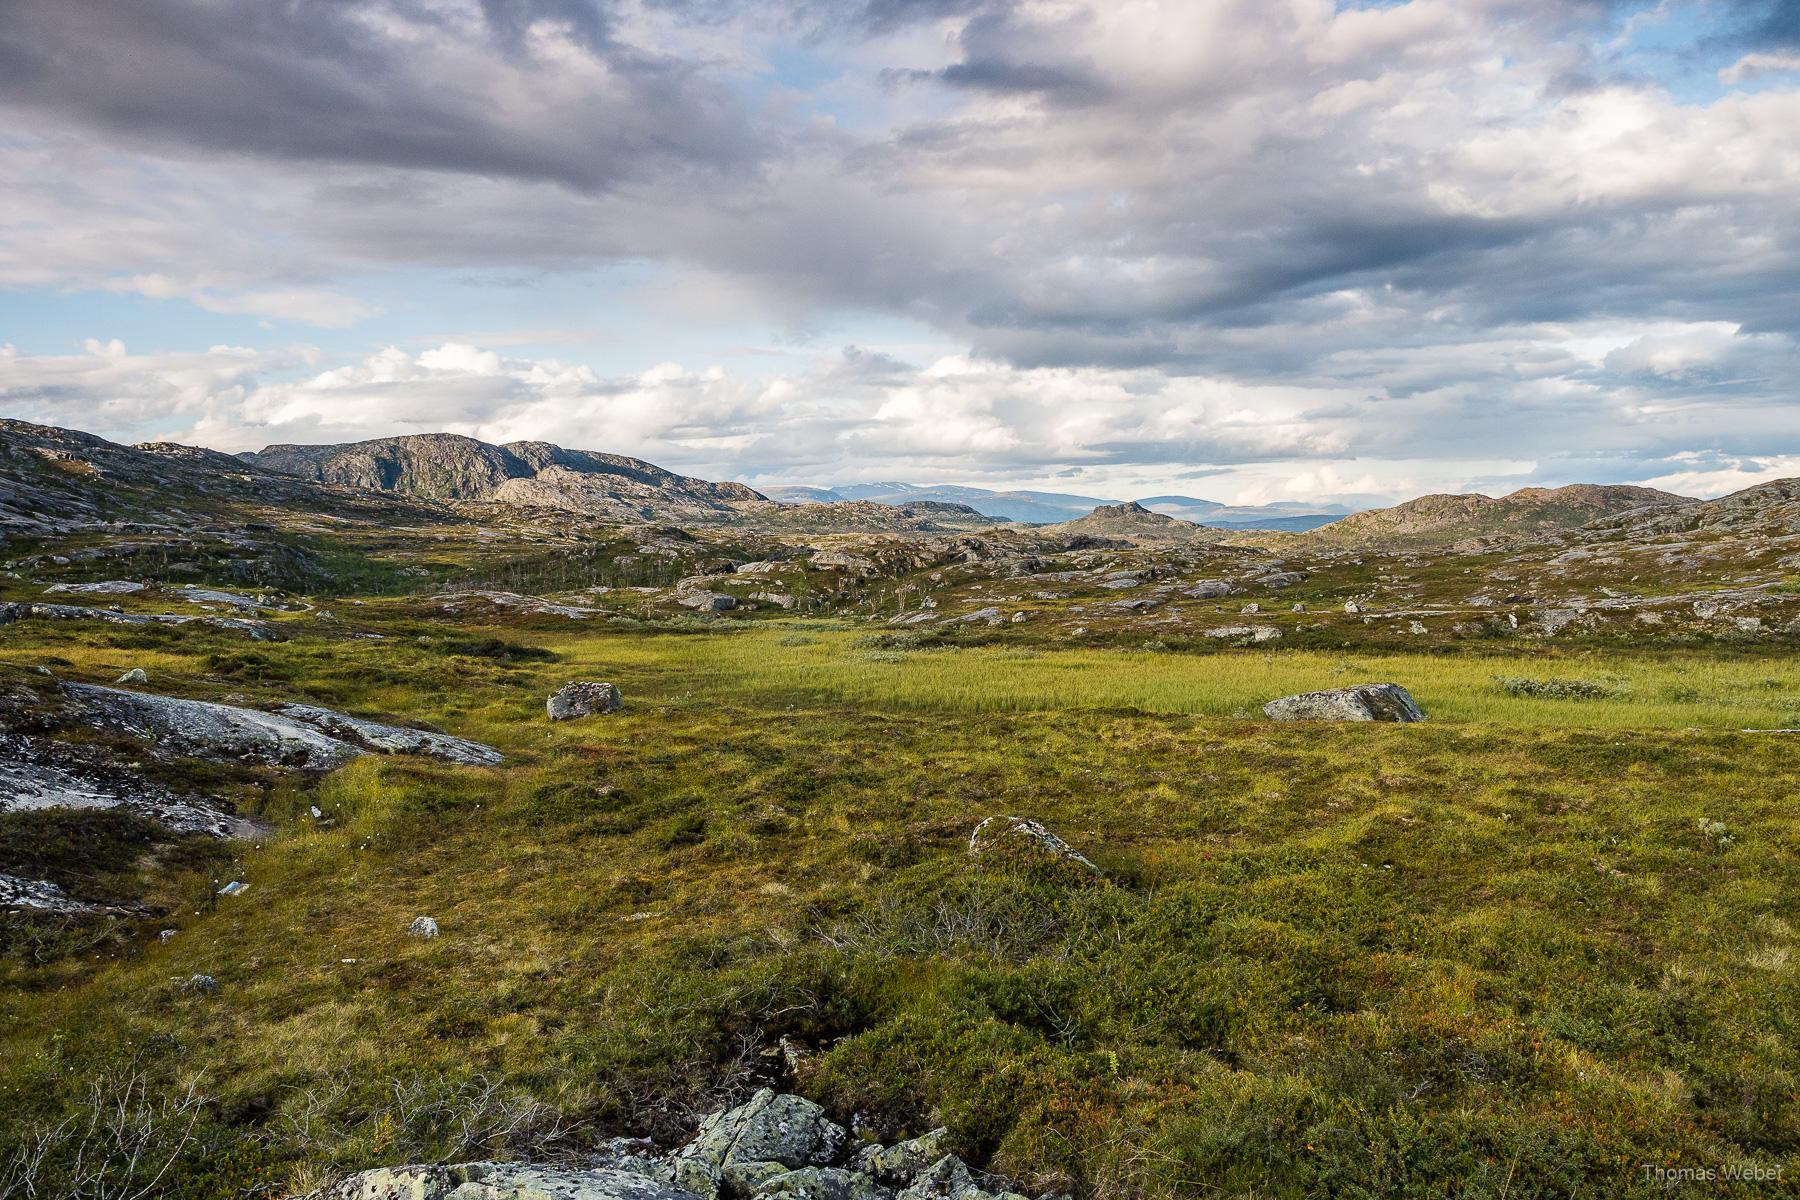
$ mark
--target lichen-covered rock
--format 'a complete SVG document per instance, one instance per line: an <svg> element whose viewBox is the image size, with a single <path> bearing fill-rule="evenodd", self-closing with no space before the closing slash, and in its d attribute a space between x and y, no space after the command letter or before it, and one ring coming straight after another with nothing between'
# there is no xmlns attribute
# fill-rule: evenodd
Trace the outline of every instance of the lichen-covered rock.
<svg viewBox="0 0 1800 1200"><path fill-rule="evenodd" d="M1183 594L1191 598L1200 599L1218 598L1231 595L1236 589L1229 581L1218 579L1203 579L1184 590Z"/></svg>
<svg viewBox="0 0 1800 1200"><path fill-rule="evenodd" d="M102 907L71 898L57 885L48 881L28 879L0 872L0 909L27 909L42 912L66 914L87 914L102 911Z"/></svg>
<svg viewBox="0 0 1800 1200"><path fill-rule="evenodd" d="M438 937L440 932L437 922L429 916L418 916L409 926L407 932L410 937L427 940Z"/></svg>
<svg viewBox="0 0 1800 1200"><path fill-rule="evenodd" d="M823 1167L807 1167L781 1173L766 1180L750 1195L756 1199L781 1197L790 1200L893 1200L894 1190L878 1184L865 1175L837 1168Z"/></svg>
<svg viewBox="0 0 1800 1200"><path fill-rule="evenodd" d="M897 1186L909 1184L920 1174L945 1156L944 1144L947 1138L947 1128L939 1127L916 1138L900 1142L890 1147L871 1145L861 1150L853 1161L856 1169L880 1182Z"/></svg>
<svg viewBox="0 0 1800 1200"><path fill-rule="evenodd" d="M362 748L384 753L423 755L462 765L490 766L500 763L504 757L499 751L478 742L444 734L384 724L355 717L317 706L290 703L276 706L277 713L317 728L340 740Z"/></svg>
<svg viewBox="0 0 1800 1200"><path fill-rule="evenodd" d="M1417 722L1427 718L1409 692L1402 686L1392 683L1377 683L1307 693L1280 698L1263 705L1264 714L1274 720L1294 721L1307 720Z"/></svg>
<svg viewBox="0 0 1800 1200"><path fill-rule="evenodd" d="M715 1178L733 1164L777 1162L791 1169L832 1162L843 1149L847 1136L842 1128L826 1118L821 1107L799 1096L778 1094L767 1088L759 1090L744 1105L705 1117L694 1138L673 1157L708 1167Z"/></svg>
<svg viewBox="0 0 1800 1200"><path fill-rule="evenodd" d="M480 1162L456 1165L424 1165L384 1168L361 1172L311 1194L312 1200L700 1200L692 1191L635 1172L610 1169L574 1170L521 1164Z"/></svg>
<svg viewBox="0 0 1800 1200"><path fill-rule="evenodd" d="M706 612L720 612L734 610L737 606L737 599L729 594L711 592L703 590L685 593L677 596L677 604Z"/></svg>
<svg viewBox="0 0 1800 1200"><path fill-rule="evenodd" d="M1021 1195L1007 1191L994 1192L984 1189L977 1184L965 1164L954 1156L946 1156L921 1174L906 1188L899 1193L897 1200L1026 1200Z"/></svg>
<svg viewBox="0 0 1800 1200"><path fill-rule="evenodd" d="M971 857L980 858L1003 846L1013 849L1021 849L1049 860L1074 864L1096 875L1102 874L1098 867L1038 821L1014 816L991 816L978 823L971 835L967 850Z"/></svg>
<svg viewBox="0 0 1800 1200"><path fill-rule="evenodd" d="M69 683L63 689L87 721L96 725L133 733L153 741L160 747L196 757L249 762L321 771L338 768L363 751L298 721L268 713L221 704L139 693L92 685Z"/></svg>
<svg viewBox="0 0 1800 1200"><path fill-rule="evenodd" d="M546 700L546 712L550 720L565 720L613 712L622 708L622 697L617 687L609 682L575 681L564 686Z"/></svg>

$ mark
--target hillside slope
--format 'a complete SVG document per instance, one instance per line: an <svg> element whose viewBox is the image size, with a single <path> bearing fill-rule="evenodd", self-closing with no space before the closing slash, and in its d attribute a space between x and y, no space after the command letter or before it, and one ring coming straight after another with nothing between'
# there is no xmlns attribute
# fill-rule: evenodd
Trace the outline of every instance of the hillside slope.
<svg viewBox="0 0 1800 1200"><path fill-rule="evenodd" d="M1652 489L1626 485L1582 485L1553 489L1525 488L1496 499L1482 494L1425 495L1393 507L1360 512L1307 532L1301 538L1307 545L1322 547L1402 546L1416 547L1445 546L1470 539L1504 537L1531 538L1578 528L1591 522L1639 509L1698 504L1694 499Z"/></svg>
<svg viewBox="0 0 1800 1200"><path fill-rule="evenodd" d="M441 433L392 437L339 445L276 445L239 457L267 470L365 490L388 491L438 500L490 500L567 510L604 518L632 521L716 520L736 515L742 506L767 504L766 498L743 484L714 482L681 475L638 459L593 451L571 450L545 442L525 441L495 445L459 435Z"/></svg>

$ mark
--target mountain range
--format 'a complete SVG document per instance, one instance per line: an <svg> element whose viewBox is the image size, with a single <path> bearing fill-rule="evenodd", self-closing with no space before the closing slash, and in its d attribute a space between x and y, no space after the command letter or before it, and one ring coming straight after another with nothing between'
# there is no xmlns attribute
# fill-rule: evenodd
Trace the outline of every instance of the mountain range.
<svg viewBox="0 0 1800 1200"><path fill-rule="evenodd" d="M897 504L936 502L963 505L985 515L1028 524L1057 524L1081 517L1101 507L1114 507L1126 502L1120 499L1030 490L998 491L961 485L919 485L894 481L829 486L779 485L763 488L765 495L782 502L830 504L857 501ZM1154 512L1214 528L1305 530L1325 524L1353 511L1341 505L1284 503L1242 507L1188 496L1164 495L1137 499L1136 503Z"/></svg>

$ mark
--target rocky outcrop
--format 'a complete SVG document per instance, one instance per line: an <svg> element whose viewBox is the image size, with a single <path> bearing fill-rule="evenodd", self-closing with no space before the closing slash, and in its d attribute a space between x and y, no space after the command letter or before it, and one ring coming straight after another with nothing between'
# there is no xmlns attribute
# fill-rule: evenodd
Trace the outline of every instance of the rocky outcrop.
<svg viewBox="0 0 1800 1200"><path fill-rule="evenodd" d="M803 1098L762 1089L743 1105L705 1117L690 1142L668 1155L657 1154L648 1143L617 1140L602 1147L597 1157L605 1164L582 1170L525 1164L481 1162L450 1166L422 1165L366 1170L310 1195L312 1200L775 1200L1024 1200L1015 1192L990 1189L957 1157L944 1151L945 1129L887 1148L872 1144L852 1153L845 1130L828 1119L820 1107Z"/></svg>
<svg viewBox="0 0 1800 1200"><path fill-rule="evenodd" d="M421 755L463 765L490 766L500 763L504 756L493 748L474 741L440 733L378 723L315 706L289 703L276 706L275 712L318 729L344 742L378 753Z"/></svg>
<svg viewBox="0 0 1800 1200"><path fill-rule="evenodd" d="M1417 722L1425 720L1425 715L1409 692L1402 686L1392 683L1377 683L1306 693L1277 699L1262 706L1265 715L1273 720L1294 721L1307 720Z"/></svg>
<svg viewBox="0 0 1800 1200"><path fill-rule="evenodd" d="M543 442L517 442L498 446L450 433L392 437L339 445L276 445L239 457L267 470L362 490L392 492L438 500L490 500L530 507L558 509L619 521L703 521L734 517L744 508L772 507L772 502L740 483L719 483L683 476L641 460L605 453L568 449Z"/></svg>
<svg viewBox="0 0 1800 1200"><path fill-rule="evenodd" d="M463 739L372 722L314 706L290 704L273 713L236 706L135 692L95 685L68 683L62 686L78 719L95 726L129 733L154 742L159 750L206 759L320 771L331 771L367 751L424 755L469 765L493 765L503 759L493 748Z"/></svg>
<svg viewBox="0 0 1800 1200"><path fill-rule="evenodd" d="M198 833L218 837L248 836L256 826L198 797L178 795L144 779L141 772L110 763L99 749L44 737L0 734L0 812L30 811L53 808L126 810L176 833Z"/></svg>
<svg viewBox="0 0 1800 1200"><path fill-rule="evenodd" d="M340 767L361 753L360 749L295 720L235 706L141 693L94 685L71 683L62 686L78 714L87 724L132 734L156 743L158 749L199 758L326 771Z"/></svg>
<svg viewBox="0 0 1800 1200"><path fill-rule="evenodd" d="M565 720L614 712L622 708L622 698L618 688L609 682L587 681L576 681L565 685L549 697L546 703L546 714L551 721Z"/></svg>
<svg viewBox="0 0 1800 1200"><path fill-rule="evenodd" d="M9 604L7 616L0 624L30 618L101 622L110 624L144 626L153 625L179 626L194 624L240 634L256 641L281 640L278 631L266 622L237 617L204 616L187 614L140 613L84 606L34 602Z"/></svg>

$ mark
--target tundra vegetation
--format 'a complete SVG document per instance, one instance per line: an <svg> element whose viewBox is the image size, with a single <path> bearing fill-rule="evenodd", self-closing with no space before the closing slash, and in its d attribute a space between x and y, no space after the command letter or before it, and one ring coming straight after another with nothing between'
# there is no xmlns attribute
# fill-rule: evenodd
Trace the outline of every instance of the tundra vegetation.
<svg viewBox="0 0 1800 1200"><path fill-rule="evenodd" d="M336 494L318 534L279 523L250 551L195 535L173 552L80 558L125 536L95 529L19 531L0 582L0 711L19 738L50 730L63 683L112 686L264 710L297 703L478 741L505 755L495 767L370 752L331 772L193 758L118 728L55 726L60 742L256 823L248 838L181 833L127 808L17 808L0 814L0 874L50 884L79 908L12 907L0 953L0 1192L24 1196L289 1197L370 1166L502 1157L575 1164L618 1134L678 1144L699 1118L768 1085L810 1097L851 1130L888 1142L946 1125L946 1147L1034 1196L1602 1196L1661 1194L1642 1167L1762 1163L1800 1174L1800 997L1793 956L1800 878L1800 738L1751 731L1800 727L1791 541L1741 523L1620 533L1604 521L1551 540L1446 549L1111 541L1000 530L992 553L911 530L814 543L729 522L698 530L569 526L566 513ZM1430 718L1422 724L1269 722L1260 705L1290 692L1401 681ZM1032 853L968 853L974 827L1000 813L1042 823L1099 870ZM551 722L545 698L577 679L615 684L623 708ZM178 612L253 622L144 623L34 612L48 601L123 615ZM184 583L254 596L253 611L182 601ZM45 594L46 586L147 580L142 592ZM742 604L694 611L691 579ZM1281 637L1211 634L1261 624Z"/></svg>

